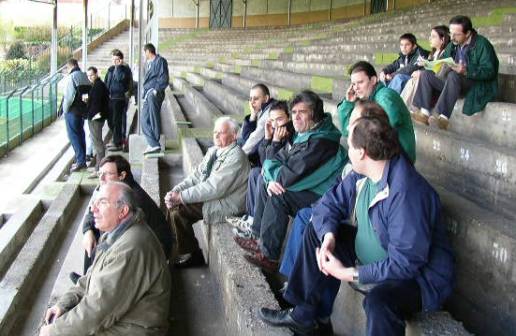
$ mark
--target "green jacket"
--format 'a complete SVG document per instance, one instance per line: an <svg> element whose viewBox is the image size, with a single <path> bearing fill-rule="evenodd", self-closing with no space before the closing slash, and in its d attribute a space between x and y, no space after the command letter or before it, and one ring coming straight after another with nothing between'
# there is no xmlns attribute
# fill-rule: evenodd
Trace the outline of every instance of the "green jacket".
<svg viewBox="0 0 516 336"><path fill-rule="evenodd" d="M499 62L494 49L490 42L484 37L478 34L474 30L467 56L468 60L467 64L466 77L474 82L473 87L466 93L463 109L463 113L467 115L472 115L484 109L487 103L496 99L498 92L498 76ZM449 43L444 53L443 58L451 57L454 58L459 46Z"/></svg>
<svg viewBox="0 0 516 336"><path fill-rule="evenodd" d="M376 86L369 99L380 105L384 110L388 116L391 126L395 128L398 132L400 144L403 149L412 163L416 161L416 144L414 131L410 114L405 104L398 93L391 89L386 87L383 83L379 82ZM338 114L340 119L342 135L348 137L348 126L350 117L355 104L344 99L338 106Z"/></svg>
<svg viewBox="0 0 516 336"><path fill-rule="evenodd" d="M264 162L262 171L265 183L273 181L280 183L286 189L290 191L301 191L308 190L321 195L325 193L335 182L337 177L341 174L343 168L347 160L347 152L340 144L341 133L333 124L331 115L326 113L324 119L312 129L302 134L296 133L291 148L284 147L271 158L268 156Z"/></svg>
<svg viewBox="0 0 516 336"><path fill-rule="evenodd" d="M72 335L76 336L87 335L103 335L120 336L129 335L158 336L165 335L167 330L171 288L170 272L165 257L158 240L149 227L145 224L143 212L139 208L135 214L109 234L105 233L100 239L93 264L85 275L59 299L56 305L65 312L51 326L50 335Z"/></svg>

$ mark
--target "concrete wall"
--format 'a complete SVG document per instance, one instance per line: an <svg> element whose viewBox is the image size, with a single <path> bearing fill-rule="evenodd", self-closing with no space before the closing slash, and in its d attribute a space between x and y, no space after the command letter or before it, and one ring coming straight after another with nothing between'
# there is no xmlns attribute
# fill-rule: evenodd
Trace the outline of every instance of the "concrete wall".
<svg viewBox="0 0 516 336"><path fill-rule="evenodd" d="M330 0L292 0L291 7L291 24L303 24L326 21L344 19L358 17L369 12L370 0L333 0L330 14ZM247 11L247 27L288 25L288 0L248 0ZM196 20L196 9L193 1L179 0L160 0L160 28L195 28ZM233 0L232 28L243 27L244 6L242 0ZM210 0L200 0L199 26L206 29L209 25ZM389 10L405 8L428 2L428 0L388 0Z"/></svg>

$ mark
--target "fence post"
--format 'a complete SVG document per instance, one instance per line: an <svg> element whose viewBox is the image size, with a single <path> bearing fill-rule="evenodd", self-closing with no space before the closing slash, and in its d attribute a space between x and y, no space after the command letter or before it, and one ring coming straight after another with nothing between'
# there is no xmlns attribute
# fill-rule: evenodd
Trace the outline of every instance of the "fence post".
<svg viewBox="0 0 516 336"><path fill-rule="evenodd" d="M26 87L22 89L19 95L19 110L20 114L19 118L20 122L20 128L19 145L21 145L23 141L23 135L24 131L23 124L23 94L28 90L30 86L26 86Z"/></svg>
<svg viewBox="0 0 516 336"><path fill-rule="evenodd" d="M32 121L31 136L34 136L34 130L35 116L35 112L34 95L34 91L37 87L37 84L35 84L31 91L31 99L32 117Z"/></svg>
<svg viewBox="0 0 516 336"><path fill-rule="evenodd" d="M9 150L10 135L9 128L9 101L16 91L16 89L15 88L6 98L6 152L10 151Z"/></svg>

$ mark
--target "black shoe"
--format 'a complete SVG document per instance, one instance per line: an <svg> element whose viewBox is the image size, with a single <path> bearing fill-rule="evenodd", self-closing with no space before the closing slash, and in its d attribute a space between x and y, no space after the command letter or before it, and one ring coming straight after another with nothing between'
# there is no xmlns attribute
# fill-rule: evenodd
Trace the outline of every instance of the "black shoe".
<svg viewBox="0 0 516 336"><path fill-rule="evenodd" d="M205 265L204 257L201 250L200 249L195 251L188 257L183 259L180 259L174 263L175 268L182 269L186 268L197 267Z"/></svg>
<svg viewBox="0 0 516 336"><path fill-rule="evenodd" d="M80 276L79 274L75 272L71 272L69 275L70 280L75 284L77 283L77 281L81 278L81 274Z"/></svg>
<svg viewBox="0 0 516 336"><path fill-rule="evenodd" d="M313 322L311 326L306 326L294 320L291 315L293 308L282 310L276 310L265 308L261 308L259 311L259 315L262 320L269 325L281 327L286 327L290 329L297 334L302 335L312 335L314 330L316 329L316 324Z"/></svg>

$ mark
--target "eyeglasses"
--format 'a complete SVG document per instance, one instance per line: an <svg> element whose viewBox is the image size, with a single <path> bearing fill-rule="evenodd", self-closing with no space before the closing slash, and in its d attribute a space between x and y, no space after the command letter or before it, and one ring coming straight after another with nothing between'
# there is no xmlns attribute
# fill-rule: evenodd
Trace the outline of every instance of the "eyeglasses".
<svg viewBox="0 0 516 336"><path fill-rule="evenodd" d="M97 174L98 177L101 177L105 175L110 176L118 176L118 173L114 172L108 172L98 171Z"/></svg>

